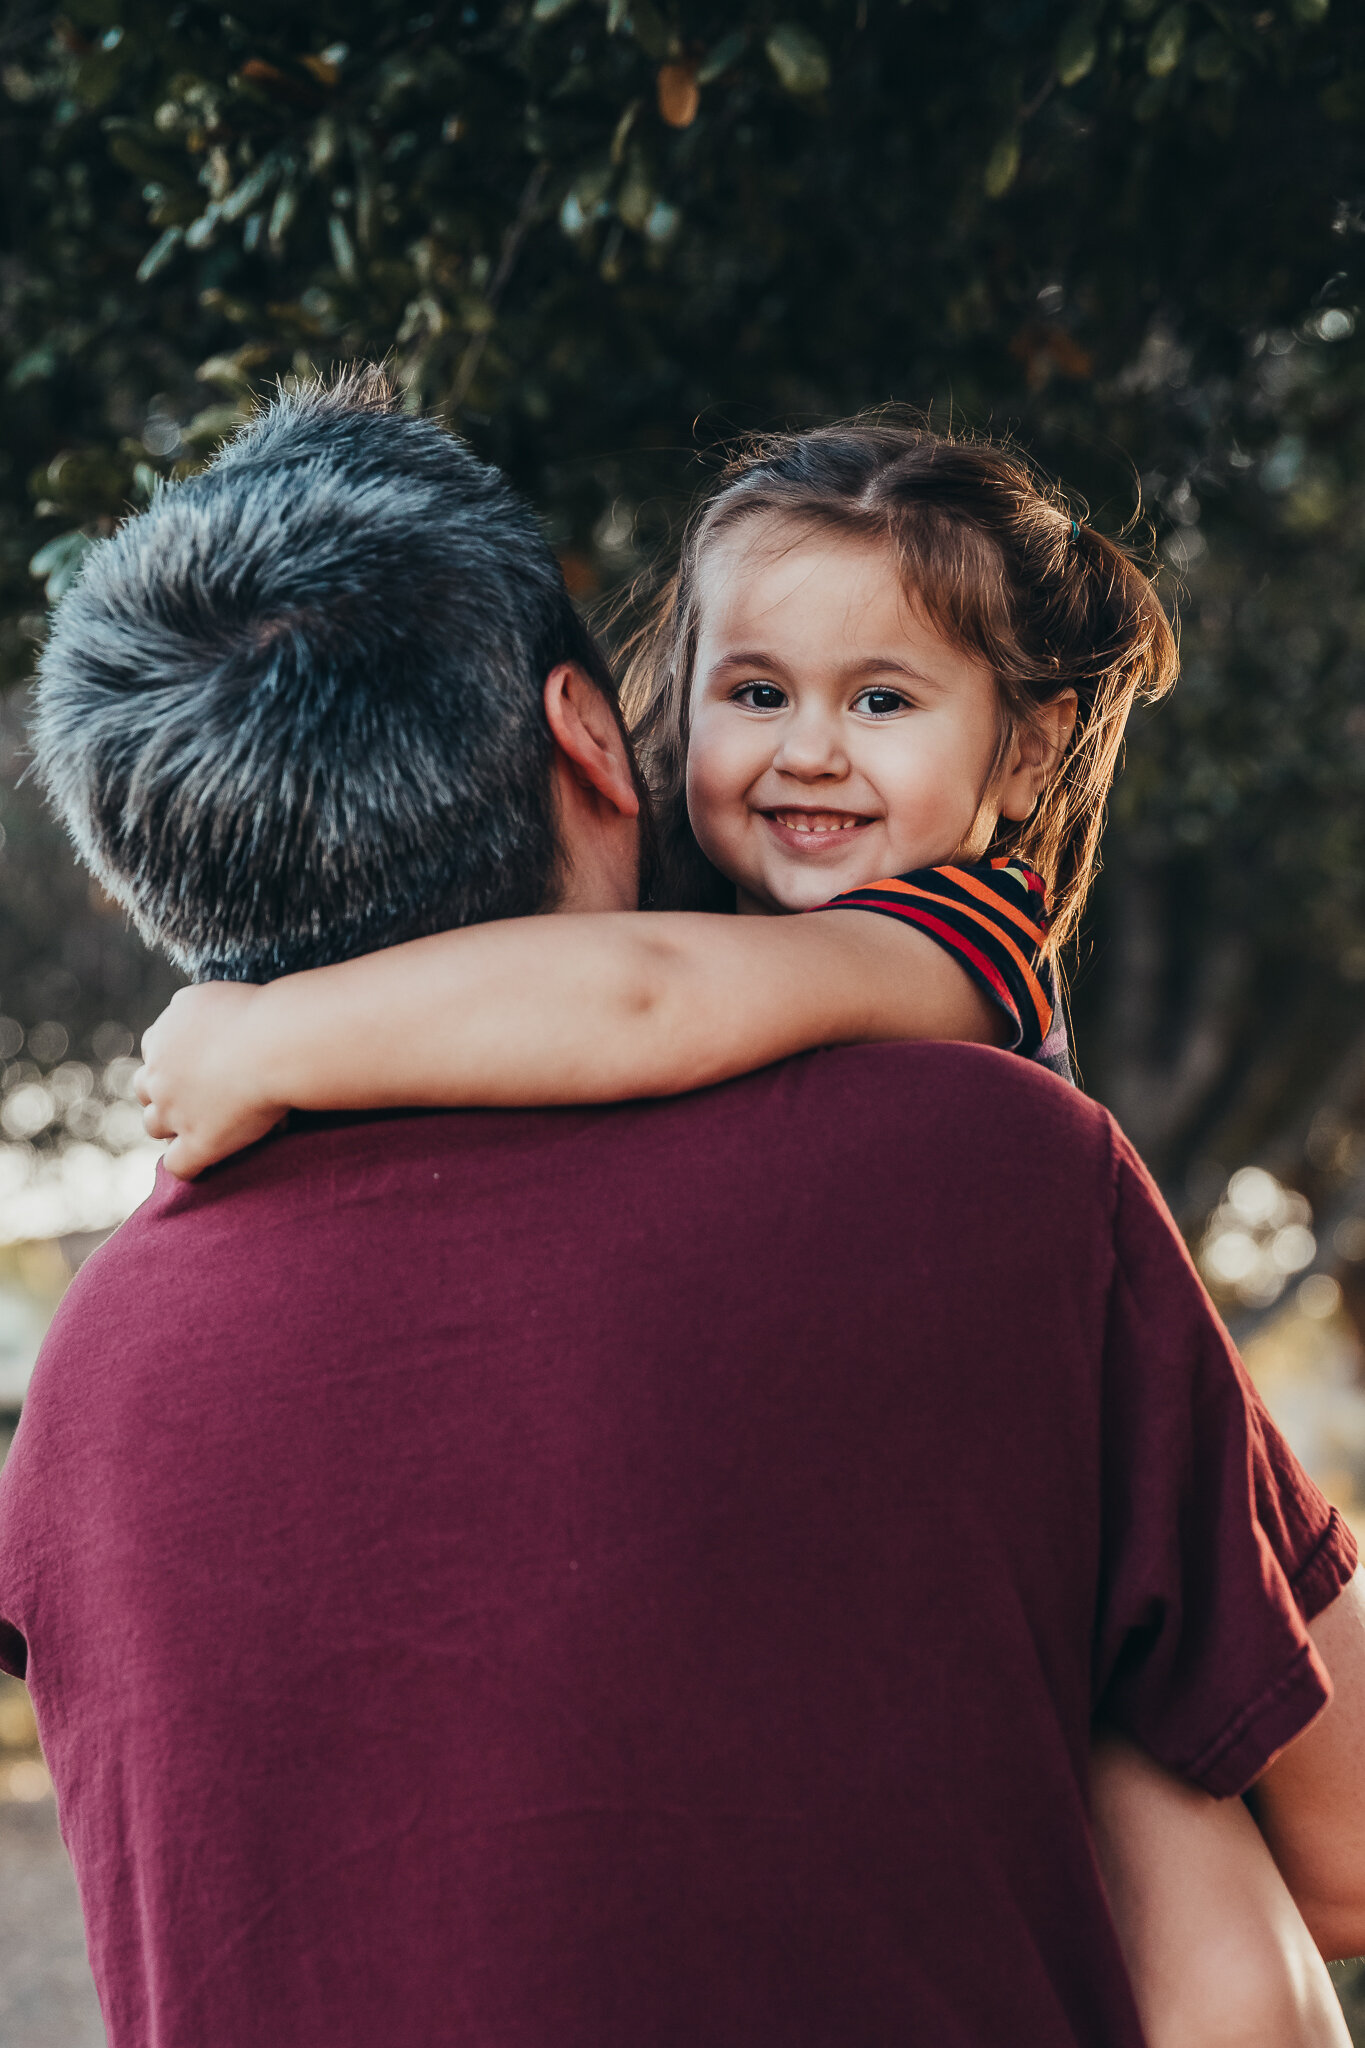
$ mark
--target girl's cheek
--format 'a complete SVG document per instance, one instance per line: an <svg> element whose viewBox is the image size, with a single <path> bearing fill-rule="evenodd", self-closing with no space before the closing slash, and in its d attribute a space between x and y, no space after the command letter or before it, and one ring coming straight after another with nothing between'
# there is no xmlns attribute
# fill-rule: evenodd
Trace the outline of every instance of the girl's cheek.
<svg viewBox="0 0 1365 2048"><path fill-rule="evenodd" d="M688 814L694 835L703 852L717 865L728 867L727 852L729 844L735 836L733 828L727 833L726 824L729 813L726 806L715 801L713 792L704 778L689 774L687 785Z"/></svg>
<svg viewBox="0 0 1365 2048"><path fill-rule="evenodd" d="M745 762L740 757L742 750L718 744L713 733L704 721L692 734L688 757L686 786L689 812L695 832L722 830L727 815L740 811L748 784Z"/></svg>
<svg viewBox="0 0 1365 2048"><path fill-rule="evenodd" d="M747 885L752 854L747 835L748 811L743 798L752 778L704 747L690 749L686 786L688 813L694 836L704 856L730 880L741 886Z"/></svg>

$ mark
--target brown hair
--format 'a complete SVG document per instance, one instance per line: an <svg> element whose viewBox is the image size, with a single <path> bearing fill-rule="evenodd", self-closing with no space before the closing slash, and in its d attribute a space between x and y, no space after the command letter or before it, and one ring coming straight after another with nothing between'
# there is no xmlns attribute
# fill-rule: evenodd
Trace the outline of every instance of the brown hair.
<svg viewBox="0 0 1365 2048"><path fill-rule="evenodd" d="M1003 716L1000 758L1040 705L1073 688L1079 699L1076 727L1060 764L1030 818L1001 823L989 851L1017 854L1040 871L1052 897L1051 952L1074 935L1096 867L1105 806L1131 705L1166 693L1179 671L1175 637L1152 583L1122 546L1073 519L1059 492L1040 479L1023 455L987 440L939 434L922 424L875 412L817 430L760 437L733 458L685 531L679 563L629 647L623 698L657 803L660 898L676 906L719 908L729 903L728 886L700 851L687 820L685 782L690 697L698 636L700 568L717 537L762 513L889 542L908 593L937 631L987 664L998 682Z"/></svg>

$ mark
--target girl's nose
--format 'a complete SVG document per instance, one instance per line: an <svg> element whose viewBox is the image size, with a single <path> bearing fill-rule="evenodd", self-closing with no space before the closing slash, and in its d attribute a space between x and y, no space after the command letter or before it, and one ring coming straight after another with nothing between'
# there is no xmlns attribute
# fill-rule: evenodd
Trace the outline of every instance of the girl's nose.
<svg viewBox="0 0 1365 2048"><path fill-rule="evenodd" d="M848 774L849 764L837 722L814 711L783 722L781 739L772 764L775 770L805 781L828 778L840 778Z"/></svg>

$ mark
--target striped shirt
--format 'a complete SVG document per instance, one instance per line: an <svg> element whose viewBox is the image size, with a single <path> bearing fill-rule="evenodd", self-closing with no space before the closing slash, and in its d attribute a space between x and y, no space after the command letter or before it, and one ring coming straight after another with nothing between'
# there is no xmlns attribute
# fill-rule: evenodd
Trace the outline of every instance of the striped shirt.
<svg viewBox="0 0 1365 2048"><path fill-rule="evenodd" d="M950 952L972 979L1004 1013L1010 1030L1004 1047L1037 1062L1074 1084L1065 1020L1054 963L1042 956L1048 925L1046 890L1039 874L1018 858L1002 857L979 863L928 868L841 893L821 909L866 909L910 923Z"/></svg>

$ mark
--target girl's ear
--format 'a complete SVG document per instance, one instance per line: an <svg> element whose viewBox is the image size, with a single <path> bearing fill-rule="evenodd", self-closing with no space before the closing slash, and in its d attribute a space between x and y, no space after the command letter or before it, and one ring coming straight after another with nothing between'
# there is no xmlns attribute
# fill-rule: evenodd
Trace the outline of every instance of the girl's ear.
<svg viewBox="0 0 1365 2048"><path fill-rule="evenodd" d="M1046 703L1036 706L1029 722L1016 730L999 794L1000 815L1017 823L1028 818L1057 770L1075 727L1078 711L1078 692L1068 689Z"/></svg>

